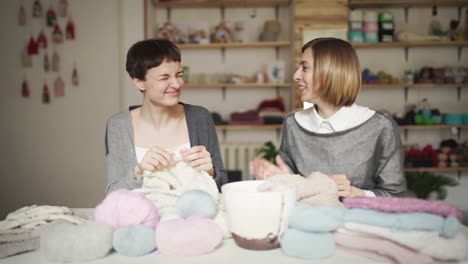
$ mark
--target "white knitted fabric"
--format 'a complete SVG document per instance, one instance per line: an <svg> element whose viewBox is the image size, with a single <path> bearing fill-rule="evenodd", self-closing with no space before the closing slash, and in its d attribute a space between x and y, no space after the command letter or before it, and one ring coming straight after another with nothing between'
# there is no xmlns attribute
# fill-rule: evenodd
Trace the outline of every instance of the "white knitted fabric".
<svg viewBox="0 0 468 264"><path fill-rule="evenodd" d="M343 206L343 204L339 201L338 188L335 182L328 176L319 172L313 172L310 176L305 177L295 174L288 174L272 176L266 179L264 183L258 186L258 191L281 191L287 188L295 188L296 190L298 203L309 205L338 206Z"/></svg>
<svg viewBox="0 0 468 264"><path fill-rule="evenodd" d="M218 213L214 220L223 229L226 238L230 236L225 220L225 215L222 203L221 195L218 190L216 183L213 178L204 171L195 169L185 162L179 160L175 165L160 171L152 172L145 171L144 174L142 188L132 190L144 193L146 197L154 203L157 208L161 219L172 218L176 213L176 203L178 198L185 192L191 190L202 190L207 192L211 196L218 206Z"/></svg>
<svg viewBox="0 0 468 264"><path fill-rule="evenodd" d="M420 231L395 231L387 228L352 222L346 222L344 225L346 229L359 232L376 235L393 241L408 247L419 251L434 258L442 260L461 260L468 256L468 243L466 238L462 232L458 232L456 236L452 238L444 238L440 236L438 232Z"/></svg>
<svg viewBox="0 0 468 264"><path fill-rule="evenodd" d="M0 232L11 229L16 228L32 228L46 224L51 221L56 220L62 219L75 224L81 224L86 222L86 220L78 216L74 216L72 210L66 207L52 206L40 206L35 205L31 206L27 206L19 209L7 215L6 219L0 222Z"/></svg>

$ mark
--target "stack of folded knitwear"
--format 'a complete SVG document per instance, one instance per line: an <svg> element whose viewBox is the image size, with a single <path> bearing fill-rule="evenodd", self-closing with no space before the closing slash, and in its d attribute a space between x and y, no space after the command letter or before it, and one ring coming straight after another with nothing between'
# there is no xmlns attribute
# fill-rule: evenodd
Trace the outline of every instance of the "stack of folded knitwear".
<svg viewBox="0 0 468 264"><path fill-rule="evenodd" d="M468 240L460 229L460 222L462 215L460 210L446 203L412 198L380 197L358 197L345 199L344 204L349 209L345 212L343 227L339 228L333 235L337 246L345 250L379 260L384 260L391 263L438 263L442 261L459 261L468 257Z"/></svg>
<svg viewBox="0 0 468 264"><path fill-rule="evenodd" d="M286 115L285 108L282 97L277 97L270 99L266 99L260 102L256 109L252 109L242 112L235 112L231 113L230 118L229 124L234 125L248 125L271 124L282 124L283 120Z"/></svg>
<svg viewBox="0 0 468 264"><path fill-rule="evenodd" d="M0 221L0 259L10 256L25 252L37 250L39 247L40 236L44 230L54 224L66 222L76 224L80 224L86 222L86 220L73 214L72 210L66 207L52 206L45 206L47 205L38 206L34 205L30 206L24 207L8 214L5 220Z"/></svg>

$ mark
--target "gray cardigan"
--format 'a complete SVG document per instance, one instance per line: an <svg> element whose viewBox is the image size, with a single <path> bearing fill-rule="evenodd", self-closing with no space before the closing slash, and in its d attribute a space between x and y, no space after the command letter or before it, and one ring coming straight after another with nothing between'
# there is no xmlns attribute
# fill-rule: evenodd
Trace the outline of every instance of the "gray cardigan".
<svg viewBox="0 0 468 264"><path fill-rule="evenodd" d="M133 169L138 163L136 157L130 111L114 114L107 122L105 143L106 149L107 171L107 193L119 189L135 189L142 187L142 180L137 180L134 176ZM211 155L215 174L215 180L219 189L222 185L227 182L227 176L223 164L219 148L217 136L213 120L209 111L203 107L187 104L183 104L185 113L189 136L191 146L204 145ZM140 106L130 107L130 110L139 107Z"/></svg>
<svg viewBox="0 0 468 264"><path fill-rule="evenodd" d="M401 196L405 194L406 188L406 182L403 171L404 150L400 138L398 128L394 121L384 114L376 112L371 118L362 124L347 130L326 134L322 134L311 132L300 126L294 117L294 113L289 115L285 120L283 126L283 134L280 149L280 155L293 173L307 176L316 171L326 174L346 174L350 180L353 186L374 192L378 196Z"/></svg>

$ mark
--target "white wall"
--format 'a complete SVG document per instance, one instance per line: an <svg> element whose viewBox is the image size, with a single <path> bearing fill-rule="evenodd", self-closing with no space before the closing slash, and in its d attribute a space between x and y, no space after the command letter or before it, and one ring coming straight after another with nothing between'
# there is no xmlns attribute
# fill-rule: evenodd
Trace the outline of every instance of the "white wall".
<svg viewBox="0 0 468 264"><path fill-rule="evenodd" d="M43 51L33 58L33 68L23 69L20 63L20 53L26 39L32 34L37 37L41 22L30 17L33 0L15 1L16 0L0 1L0 31L2 35L0 54L2 61L0 65L0 85L2 92L0 99L0 118L2 125L0 132L0 144L2 153L0 161L0 216L21 206L36 204L61 205L72 207L93 207L105 196L105 157L104 140L106 119L113 113L119 110L121 78L120 56L119 0L69 0L69 9L75 22L77 39L73 42L67 41L56 48L61 57L61 67L60 74L65 81L66 97L57 99L53 95L53 83L58 73L44 73L42 66ZM17 18L20 3L24 4L27 10L28 25L24 28L17 25ZM52 96L50 106L41 103L41 91L46 79ZM31 98L21 98L21 86L24 76L28 79L31 91ZM71 86L71 74L74 61L76 62L80 83L78 87ZM53 50L50 39L50 29L44 29L49 41L49 58ZM51 1L42 1L44 10L48 8ZM66 20L59 17L59 23L64 27Z"/></svg>

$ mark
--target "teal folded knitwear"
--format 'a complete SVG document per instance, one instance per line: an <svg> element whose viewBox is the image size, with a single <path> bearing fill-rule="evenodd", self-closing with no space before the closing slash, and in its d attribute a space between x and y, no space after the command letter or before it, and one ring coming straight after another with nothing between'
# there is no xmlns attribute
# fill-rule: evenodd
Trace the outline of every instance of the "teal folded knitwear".
<svg viewBox="0 0 468 264"><path fill-rule="evenodd" d="M457 218L453 217L449 217L445 218L439 215L418 212L412 213L388 213L365 209L350 209L345 212L344 221L347 222L354 222L384 227L398 231L415 230L430 231L434 231L445 237L452 238L458 233L460 224Z"/></svg>
<svg viewBox="0 0 468 264"><path fill-rule="evenodd" d="M345 209L340 207L332 206L313 206L297 205L293 210L288 220L288 224L290 228L299 230L307 232L328 232L336 229L341 226L343 222Z"/></svg>

